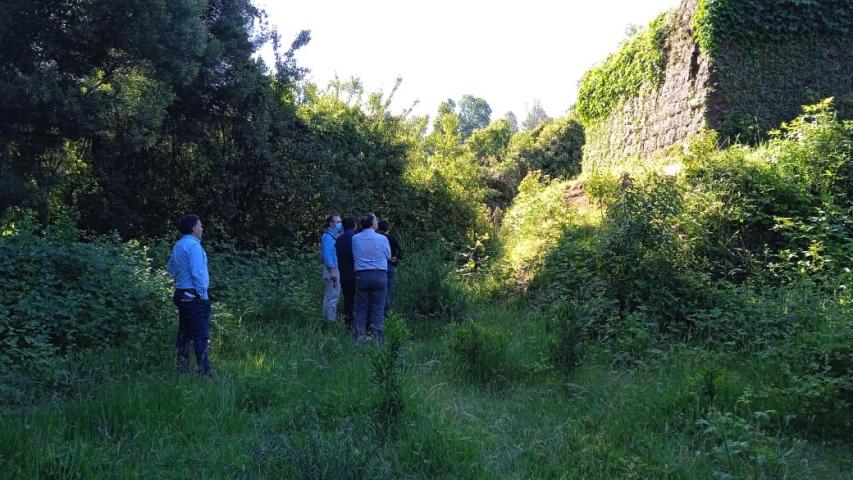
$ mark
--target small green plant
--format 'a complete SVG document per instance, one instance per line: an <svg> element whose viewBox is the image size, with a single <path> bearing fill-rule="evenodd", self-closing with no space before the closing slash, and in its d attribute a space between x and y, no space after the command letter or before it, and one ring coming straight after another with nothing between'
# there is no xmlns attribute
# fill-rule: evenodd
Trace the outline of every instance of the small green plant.
<svg viewBox="0 0 853 480"><path fill-rule="evenodd" d="M479 326L472 322L466 322L454 327L450 334L449 347L455 356L457 369L470 378L482 383L499 382L508 378L512 374L508 354L510 338L506 332L489 329Z"/></svg>
<svg viewBox="0 0 853 480"><path fill-rule="evenodd" d="M791 468L788 464L788 459L795 453L799 442L787 445L781 440L767 435L762 428L771 424L778 415L773 410L752 412L750 421L731 412L722 412L712 408L707 416L696 422L702 429L702 433L718 466L714 477L721 479L746 478L786 478Z"/></svg>
<svg viewBox="0 0 853 480"><path fill-rule="evenodd" d="M411 253L398 271L397 284L398 297L395 303L399 309L419 315L434 317L459 318L463 315L467 307L466 293L453 276L451 266L439 248L434 247L428 250Z"/></svg>
<svg viewBox="0 0 853 480"><path fill-rule="evenodd" d="M579 315L577 306L565 301L558 301L552 311L551 319L553 331L549 346L549 355L551 363L556 370L565 375L570 375L580 363L581 355L582 331L579 324Z"/></svg>
<svg viewBox="0 0 853 480"><path fill-rule="evenodd" d="M384 345L375 352L371 359L371 380L375 388L376 396L374 407L375 415L383 427L388 428L404 413L405 407L403 384L403 374L400 362L400 354L403 343L409 338L410 334L404 320L396 314L391 314L385 324L385 332Z"/></svg>

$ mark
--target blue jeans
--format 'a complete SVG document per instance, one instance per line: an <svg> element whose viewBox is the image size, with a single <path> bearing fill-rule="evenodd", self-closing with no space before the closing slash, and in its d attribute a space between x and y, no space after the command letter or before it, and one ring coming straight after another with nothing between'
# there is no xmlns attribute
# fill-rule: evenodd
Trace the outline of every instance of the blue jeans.
<svg viewBox="0 0 853 480"><path fill-rule="evenodd" d="M179 321L176 345L178 370L182 373L189 373L189 348L192 343L200 374L211 376L213 371L208 358L209 320L211 312L211 306L209 301L200 298L193 289L176 289L173 297L173 301L177 307L179 315Z"/></svg>
<svg viewBox="0 0 853 480"><path fill-rule="evenodd" d="M381 270L356 271L356 324L357 334L360 336L365 334L367 321L370 320L372 333L381 341L384 331L384 315L387 280L386 271Z"/></svg>

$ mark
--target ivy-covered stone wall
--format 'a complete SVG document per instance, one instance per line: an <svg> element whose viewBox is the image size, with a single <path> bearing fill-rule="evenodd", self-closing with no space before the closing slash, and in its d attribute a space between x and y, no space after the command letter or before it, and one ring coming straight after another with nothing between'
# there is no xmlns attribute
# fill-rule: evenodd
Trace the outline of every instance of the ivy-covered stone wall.
<svg viewBox="0 0 853 480"><path fill-rule="evenodd" d="M802 106L833 95L841 116L850 117L853 112L853 0L684 0L676 9L658 18L626 42L600 65L587 72L581 82L576 110L586 129L584 169L590 170L622 162L628 157L644 156L681 141L704 128L716 129L724 141L752 141L763 138L769 130L799 115Z"/></svg>
<svg viewBox="0 0 853 480"><path fill-rule="evenodd" d="M639 50L633 40L626 41L620 51L584 77L580 91L577 111L585 126L587 139L584 155L584 170L606 166L630 156L648 154L683 139L705 127L708 100L713 94L714 76L707 57L700 50L694 40L692 19L697 10L696 1L688 1L673 11L657 19L644 31L638 32L637 36L647 35L649 30L656 28L666 33L659 43L647 43L641 47L646 50L657 50L651 53ZM623 98L611 98L607 108L592 109L589 104L599 100L584 93L588 91L606 91L606 86L614 78L630 79L636 89L633 95ZM661 57L661 67L654 77L636 78L635 73L640 70L635 64L639 58L654 58ZM594 79L596 70L608 70L606 74ZM596 112L597 116L589 115L590 110ZM632 49L637 52L625 52Z"/></svg>

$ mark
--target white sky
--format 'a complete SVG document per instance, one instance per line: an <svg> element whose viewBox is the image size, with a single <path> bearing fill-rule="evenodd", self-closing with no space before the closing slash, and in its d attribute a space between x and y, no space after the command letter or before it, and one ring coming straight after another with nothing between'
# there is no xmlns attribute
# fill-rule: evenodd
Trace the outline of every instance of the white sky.
<svg viewBox="0 0 853 480"><path fill-rule="evenodd" d="M448 97L458 101L465 93L484 98L492 108L492 120L511 110L522 122L534 98L538 98L550 116L559 117L575 101L578 81L589 67L603 60L624 38L628 24L644 25L658 14L678 4L680 0L565 0L561 1L449 0L412 1L370 0L304 0L300 1L256 0L257 4L268 12L270 25L278 27L285 50L301 29L311 29L312 41L297 53L297 64L311 69L310 78L322 87L337 74L339 78L360 77L367 91L390 91L397 76L404 79L391 108L399 112L420 101L414 112L433 116L440 102ZM270 52L263 54L271 66Z"/></svg>

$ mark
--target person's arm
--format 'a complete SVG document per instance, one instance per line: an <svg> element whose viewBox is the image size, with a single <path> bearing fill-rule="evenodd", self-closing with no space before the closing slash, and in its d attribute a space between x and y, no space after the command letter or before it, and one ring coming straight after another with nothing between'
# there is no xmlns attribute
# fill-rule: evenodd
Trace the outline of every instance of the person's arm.
<svg viewBox="0 0 853 480"><path fill-rule="evenodd" d="M171 254L166 264L166 270L171 274L174 279L177 279L177 268L175 256L175 249L173 249Z"/></svg>
<svg viewBox="0 0 853 480"><path fill-rule="evenodd" d="M324 233L322 241L322 250L323 262L325 266L336 279L337 276L337 271L338 265L335 247L335 239L330 235Z"/></svg>
<svg viewBox="0 0 853 480"><path fill-rule="evenodd" d="M198 244L191 247L188 251L188 261L190 268L190 274L194 289L198 293L202 300L208 300L208 274L205 254L201 245Z"/></svg>
<svg viewBox="0 0 853 480"><path fill-rule="evenodd" d="M382 237L383 241L382 244L382 248L385 254L386 260L390 260L392 257L390 246L390 242L389 242L387 237L383 236Z"/></svg>

